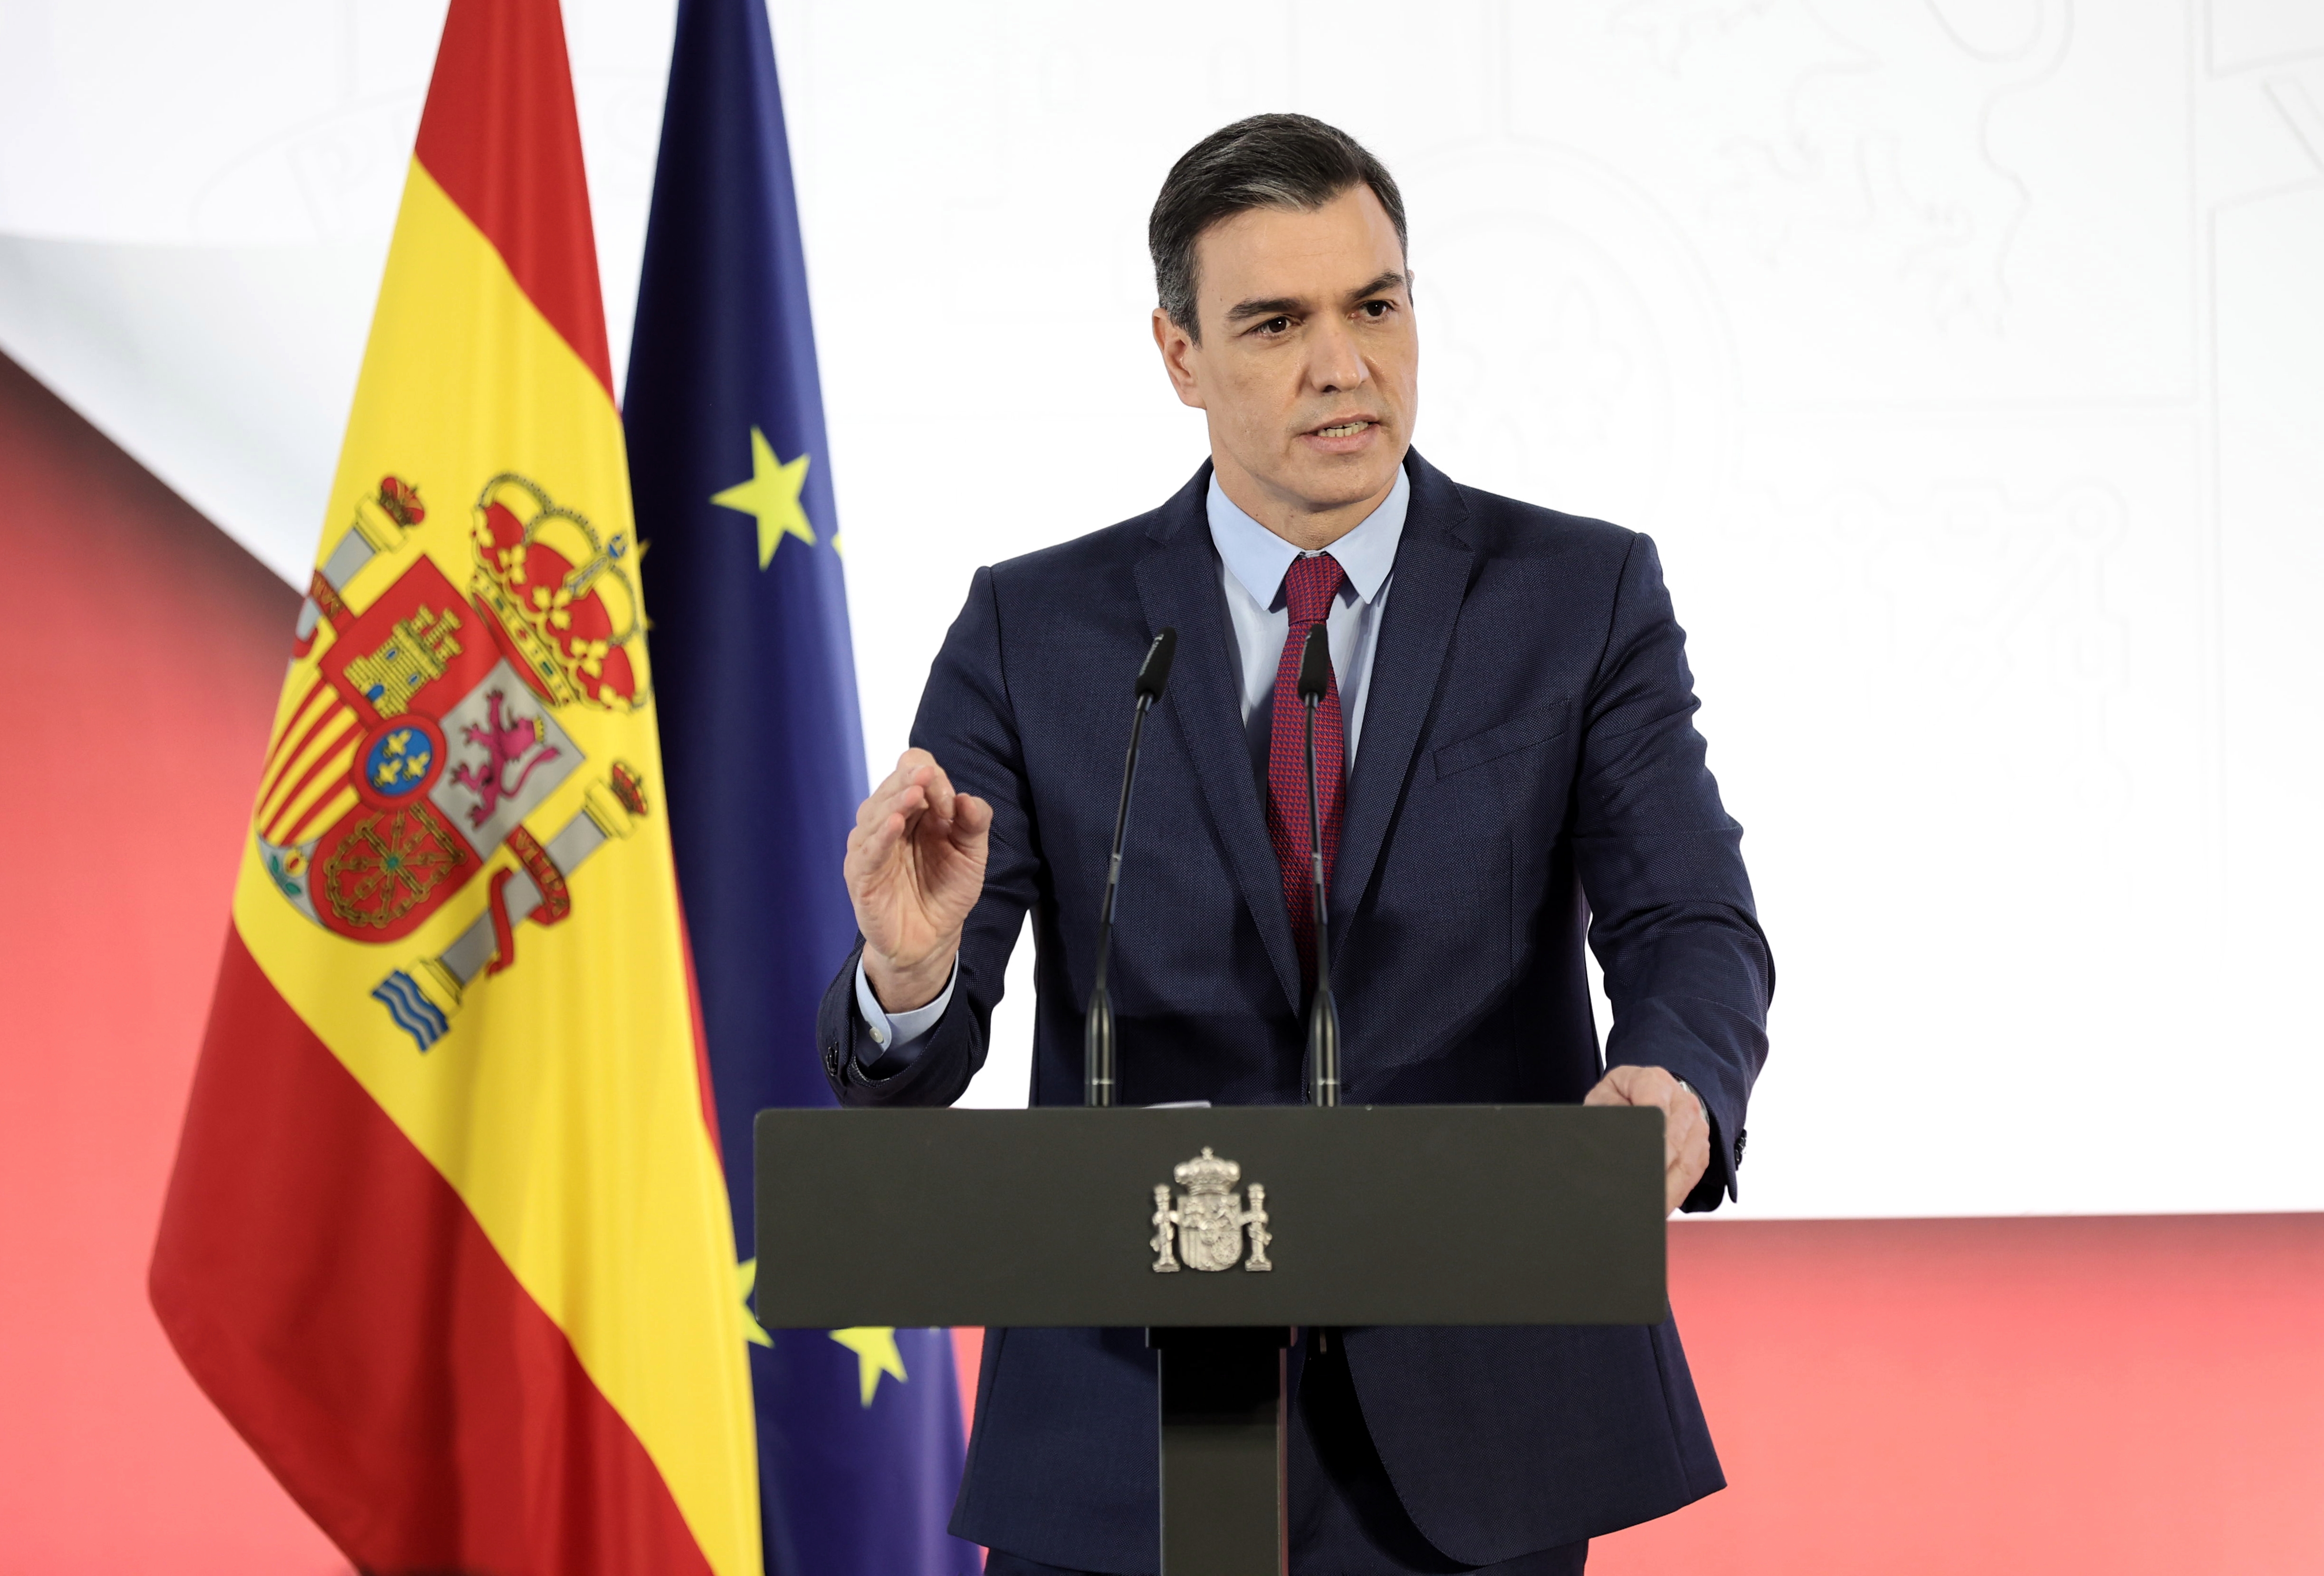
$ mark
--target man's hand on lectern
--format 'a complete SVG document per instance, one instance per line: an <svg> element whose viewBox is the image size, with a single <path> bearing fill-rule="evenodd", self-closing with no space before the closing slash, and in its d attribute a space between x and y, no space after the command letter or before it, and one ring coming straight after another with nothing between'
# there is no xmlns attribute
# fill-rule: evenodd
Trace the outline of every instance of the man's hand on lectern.
<svg viewBox="0 0 2324 1576"><path fill-rule="evenodd" d="M865 945L862 958L867 980L883 1007L891 1012L908 1011L936 1000L950 977L966 918L982 893L993 811L988 803L954 789L929 751L914 747L900 755L896 769L863 800L847 844L844 875Z"/></svg>
<svg viewBox="0 0 2324 1576"><path fill-rule="evenodd" d="M1614 1066L1585 1097L1584 1105L1652 1106L1664 1111L1666 1209L1674 1212L1700 1181L1709 1166L1711 1130L1706 1106L1691 1088L1660 1067L1625 1064Z"/></svg>

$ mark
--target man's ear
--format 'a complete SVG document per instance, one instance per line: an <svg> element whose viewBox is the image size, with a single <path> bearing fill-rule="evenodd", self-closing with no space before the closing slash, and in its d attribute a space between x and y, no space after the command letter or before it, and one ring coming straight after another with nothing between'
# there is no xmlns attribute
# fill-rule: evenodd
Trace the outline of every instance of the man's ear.
<svg viewBox="0 0 2324 1576"><path fill-rule="evenodd" d="M1198 409L1206 408L1195 364L1199 352L1188 334L1157 306L1152 313L1152 331L1167 373L1183 404Z"/></svg>

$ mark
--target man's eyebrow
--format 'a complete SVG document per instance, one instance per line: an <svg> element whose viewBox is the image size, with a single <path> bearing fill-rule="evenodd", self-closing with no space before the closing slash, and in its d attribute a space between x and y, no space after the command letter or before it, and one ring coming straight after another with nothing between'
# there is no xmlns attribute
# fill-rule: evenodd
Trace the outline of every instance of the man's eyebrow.
<svg viewBox="0 0 2324 1576"><path fill-rule="evenodd" d="M1283 316L1296 316L1309 309L1308 302L1294 298L1268 298L1245 300L1230 309L1225 315L1227 322L1237 323ZM1408 281L1403 272L1392 270L1382 273L1348 294L1348 300L1354 301L1405 286Z"/></svg>
<svg viewBox="0 0 2324 1576"><path fill-rule="evenodd" d="M1227 310L1226 318L1230 323L1297 314L1307 309L1306 303L1291 298L1271 298L1244 300Z"/></svg>

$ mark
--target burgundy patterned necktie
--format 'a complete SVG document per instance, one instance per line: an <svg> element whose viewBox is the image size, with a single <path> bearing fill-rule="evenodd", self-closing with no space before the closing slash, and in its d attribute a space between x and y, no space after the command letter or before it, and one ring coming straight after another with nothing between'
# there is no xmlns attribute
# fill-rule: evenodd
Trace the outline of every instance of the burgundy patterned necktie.
<svg viewBox="0 0 2324 1576"><path fill-rule="evenodd" d="M1300 955L1304 978L1314 978L1314 889L1310 854L1309 802L1305 755L1305 709L1296 687L1309 628L1325 618L1346 578L1341 565L1328 553L1294 559L1284 582L1290 627L1279 660L1274 692L1268 768L1268 826L1280 868L1285 899ZM1315 710L1314 742L1322 821L1322 845L1327 887L1337 858L1345 780L1343 720L1335 672Z"/></svg>

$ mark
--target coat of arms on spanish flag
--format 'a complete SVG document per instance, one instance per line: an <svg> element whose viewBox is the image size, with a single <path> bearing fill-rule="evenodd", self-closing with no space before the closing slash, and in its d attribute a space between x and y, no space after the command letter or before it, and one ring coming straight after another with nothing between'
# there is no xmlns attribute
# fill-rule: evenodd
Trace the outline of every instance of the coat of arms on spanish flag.
<svg viewBox="0 0 2324 1576"><path fill-rule="evenodd" d="M154 1305L189 1369L298 1500L366 1572L756 1572L760 1545L745 1329L722 1171L704 1094L667 824L624 452L611 380L576 124L557 0L452 0L234 899L232 929L151 1276Z"/></svg>

